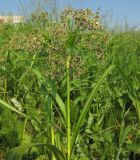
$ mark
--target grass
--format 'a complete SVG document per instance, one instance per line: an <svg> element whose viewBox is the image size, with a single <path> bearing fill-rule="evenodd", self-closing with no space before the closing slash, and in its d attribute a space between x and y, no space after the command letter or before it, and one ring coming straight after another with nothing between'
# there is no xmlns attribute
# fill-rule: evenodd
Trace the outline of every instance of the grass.
<svg viewBox="0 0 140 160"><path fill-rule="evenodd" d="M139 111L140 93L140 55L139 32L131 31L122 32L108 31L98 22L100 20L98 13L92 14L90 10L65 10L62 14L62 21L54 22L44 19L34 20L24 24L20 24L15 26L11 24L0 25L0 107L1 116L0 121L0 138L1 142L0 149L3 158L10 160L30 159L43 160L49 159L56 160L72 160L78 159L82 160L101 159L126 159L124 160L135 159L139 156L139 141L140 137L139 126L140 115ZM80 15L81 19L76 18Z"/></svg>

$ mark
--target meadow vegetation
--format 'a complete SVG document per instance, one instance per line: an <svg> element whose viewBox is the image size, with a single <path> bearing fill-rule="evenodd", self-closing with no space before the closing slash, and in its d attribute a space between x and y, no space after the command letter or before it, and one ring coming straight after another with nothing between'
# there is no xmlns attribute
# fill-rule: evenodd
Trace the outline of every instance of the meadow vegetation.
<svg viewBox="0 0 140 160"><path fill-rule="evenodd" d="M0 142L0 159L13 160L90 160L98 159L101 160L131 160L139 159L140 147L140 49L140 31L127 31L119 32L111 31L100 23L100 12L93 13L90 9L81 9L77 10L71 9L65 9L57 21L51 18L47 12L43 12L37 15L33 13L28 21L16 25L10 24L0 24Z"/></svg>

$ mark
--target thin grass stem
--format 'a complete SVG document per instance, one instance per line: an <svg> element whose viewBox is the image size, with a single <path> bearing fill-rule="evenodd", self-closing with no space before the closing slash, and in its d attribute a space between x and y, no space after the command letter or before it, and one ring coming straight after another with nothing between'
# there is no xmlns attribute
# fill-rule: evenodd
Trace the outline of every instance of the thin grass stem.
<svg viewBox="0 0 140 160"><path fill-rule="evenodd" d="M69 160L70 160L71 150L71 138L70 140L71 132L71 128L70 113L70 80L69 73L70 59L70 54L68 57L67 64L67 68L66 66L67 70L67 143L68 141L67 145L68 149L67 147L67 155L68 153L67 158Z"/></svg>

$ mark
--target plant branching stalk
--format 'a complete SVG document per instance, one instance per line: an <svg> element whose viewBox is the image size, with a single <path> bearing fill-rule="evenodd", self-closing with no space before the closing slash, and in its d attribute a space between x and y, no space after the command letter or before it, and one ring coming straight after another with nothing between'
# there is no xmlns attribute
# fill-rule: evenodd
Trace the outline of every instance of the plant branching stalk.
<svg viewBox="0 0 140 160"><path fill-rule="evenodd" d="M67 73L66 71L67 75L67 143L68 141L67 146L68 144L67 149L67 155L68 153L67 159L70 160L71 148L71 142L70 138L71 134L71 126L70 122L71 124L70 119L70 83L69 72L70 60L70 56L69 54L67 61L67 67L66 65Z"/></svg>

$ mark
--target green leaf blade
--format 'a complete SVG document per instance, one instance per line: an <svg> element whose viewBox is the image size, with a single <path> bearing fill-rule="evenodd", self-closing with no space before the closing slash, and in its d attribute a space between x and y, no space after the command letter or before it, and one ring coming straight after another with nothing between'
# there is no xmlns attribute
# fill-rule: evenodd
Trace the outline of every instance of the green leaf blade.
<svg viewBox="0 0 140 160"><path fill-rule="evenodd" d="M24 154L28 152L29 149L33 147L46 146L49 151L53 152L53 153L57 160L65 160L65 158L61 151L56 147L50 144L38 143L31 143L29 144L24 144L14 148L10 150L9 151L6 156L6 160L21 160Z"/></svg>
<svg viewBox="0 0 140 160"><path fill-rule="evenodd" d="M82 111L81 112L80 116L77 123L76 124L73 134L72 139L72 143L71 145L73 150L74 147L74 143L75 145L76 138L78 134L78 132L83 123L87 113L90 107L91 101L92 103L93 98L96 94L100 86L107 75L113 70L115 66L113 65L111 65L104 73L99 79L98 81L92 90L89 97L86 102L84 106Z"/></svg>

